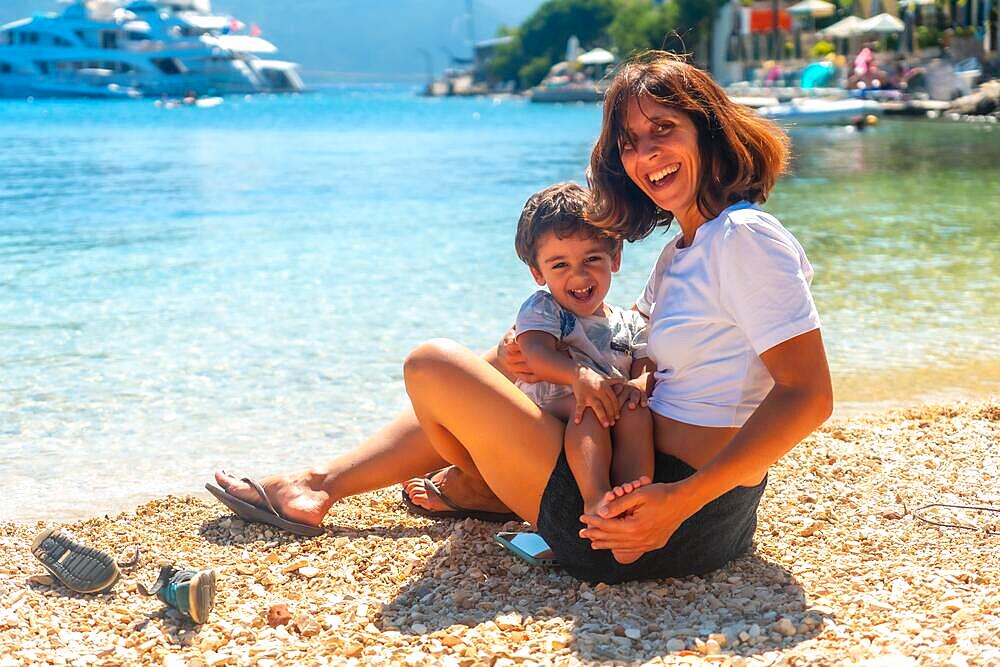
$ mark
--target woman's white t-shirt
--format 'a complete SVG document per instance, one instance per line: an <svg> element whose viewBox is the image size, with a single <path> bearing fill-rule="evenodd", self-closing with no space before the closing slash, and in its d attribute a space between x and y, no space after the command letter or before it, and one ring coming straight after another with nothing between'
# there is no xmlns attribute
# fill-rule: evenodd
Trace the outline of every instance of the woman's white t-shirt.
<svg viewBox="0 0 1000 667"><path fill-rule="evenodd" d="M698 228L692 245L679 249L680 233L665 246L635 307L649 318L648 354L656 364L656 385L649 404L653 412L688 424L719 427L741 427L771 389L774 383L758 355L778 344L821 326L809 288L814 273L801 245L777 219L745 201L731 206Z"/></svg>

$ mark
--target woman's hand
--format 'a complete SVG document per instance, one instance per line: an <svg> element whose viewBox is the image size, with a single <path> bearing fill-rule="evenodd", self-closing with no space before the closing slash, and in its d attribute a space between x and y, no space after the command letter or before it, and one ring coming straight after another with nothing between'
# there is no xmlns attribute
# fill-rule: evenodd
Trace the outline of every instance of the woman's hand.
<svg viewBox="0 0 1000 667"><path fill-rule="evenodd" d="M593 549L612 549L616 557L620 554L631 555L625 563L635 559L632 555L640 554L663 547L681 524L701 508L690 495L686 480L675 483L657 483L642 487L612 501L601 511L601 515L583 515L579 519L587 526L579 532L581 537L591 540Z"/></svg>
<svg viewBox="0 0 1000 667"><path fill-rule="evenodd" d="M581 365L571 385L576 401L574 420L576 424L581 423L583 415L588 407L592 410L600 423L606 428L612 425L620 416L620 410L616 388L626 382L621 378L607 378L586 366Z"/></svg>
<svg viewBox="0 0 1000 667"><path fill-rule="evenodd" d="M497 346L497 355L499 363L512 375L519 380L529 383L539 382L539 378L533 373L522 353L520 347L517 343L515 328L511 327L504 335Z"/></svg>

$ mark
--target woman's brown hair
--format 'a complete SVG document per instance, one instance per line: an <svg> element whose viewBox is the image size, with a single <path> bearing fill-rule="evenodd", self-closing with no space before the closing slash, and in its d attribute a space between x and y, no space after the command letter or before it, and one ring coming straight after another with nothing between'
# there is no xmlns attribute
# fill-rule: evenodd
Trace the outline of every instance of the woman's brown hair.
<svg viewBox="0 0 1000 667"><path fill-rule="evenodd" d="M602 131L592 152L589 174L593 200L588 216L591 223L629 241L645 238L657 226L670 223L672 212L660 212L653 201L627 176L622 165L620 147L625 137L629 101L647 98L686 113L697 128L701 168L698 183L697 204L702 214L711 219L728 205L742 200L763 203L779 176L786 170L789 158L789 138L777 125L758 116L750 109L732 102L710 75L686 62L683 57L665 51L646 51L628 60L615 75L605 96Z"/></svg>

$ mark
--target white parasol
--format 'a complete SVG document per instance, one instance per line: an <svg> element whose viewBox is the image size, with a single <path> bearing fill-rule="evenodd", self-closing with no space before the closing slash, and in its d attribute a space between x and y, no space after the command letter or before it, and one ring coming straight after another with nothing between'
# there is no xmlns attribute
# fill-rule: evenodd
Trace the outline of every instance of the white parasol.
<svg viewBox="0 0 1000 667"><path fill-rule="evenodd" d="M895 33L902 32L906 29L903 21L886 13L883 13L862 21L859 27L866 33Z"/></svg>
<svg viewBox="0 0 1000 667"><path fill-rule="evenodd" d="M837 8L832 4L823 0L803 0L789 7L785 10L792 15L812 17L827 17L833 15Z"/></svg>
<svg viewBox="0 0 1000 667"><path fill-rule="evenodd" d="M580 55L575 59L580 63L584 65L602 65L611 63L615 61L615 56L610 52L602 48L595 48Z"/></svg>
<svg viewBox="0 0 1000 667"><path fill-rule="evenodd" d="M824 38L838 38L845 39L863 34L864 32L860 27L864 20L856 16L851 15L821 30L818 34Z"/></svg>

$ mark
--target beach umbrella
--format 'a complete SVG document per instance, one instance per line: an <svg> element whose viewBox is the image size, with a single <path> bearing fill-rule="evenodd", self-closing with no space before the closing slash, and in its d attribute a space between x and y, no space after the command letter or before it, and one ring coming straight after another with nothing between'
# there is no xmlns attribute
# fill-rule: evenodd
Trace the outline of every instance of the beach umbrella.
<svg viewBox="0 0 1000 667"><path fill-rule="evenodd" d="M787 8L787 12L793 15L811 17L826 17L831 16L836 12L836 7L832 4L823 0L803 0Z"/></svg>
<svg viewBox="0 0 1000 667"><path fill-rule="evenodd" d="M865 22L861 18L851 15L829 26L818 32L819 35L825 38L839 38L844 39L863 34L864 31L860 29L860 25Z"/></svg>
<svg viewBox="0 0 1000 667"><path fill-rule="evenodd" d="M615 56L610 52L602 48L595 48L578 56L576 61L584 65L602 65L614 62Z"/></svg>
<svg viewBox="0 0 1000 667"><path fill-rule="evenodd" d="M902 32L906 29L903 21L886 13L883 13L862 21L859 27L866 33L885 33L885 34Z"/></svg>

